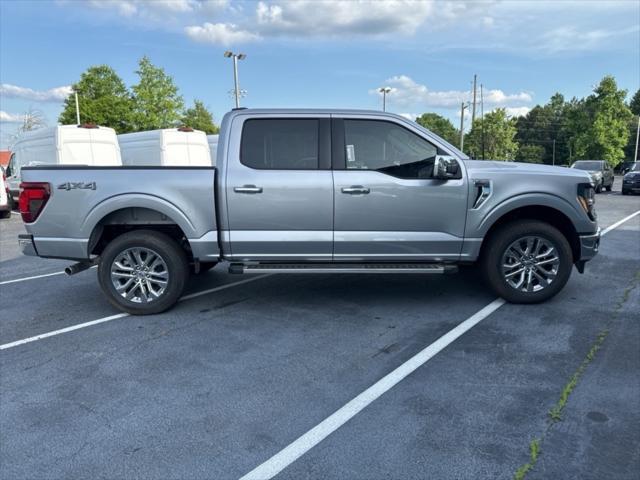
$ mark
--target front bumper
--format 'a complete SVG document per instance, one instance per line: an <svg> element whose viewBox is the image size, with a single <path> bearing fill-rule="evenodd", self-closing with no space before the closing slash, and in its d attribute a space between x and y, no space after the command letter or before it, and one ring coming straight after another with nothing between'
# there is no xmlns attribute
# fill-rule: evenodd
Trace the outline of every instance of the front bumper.
<svg viewBox="0 0 640 480"><path fill-rule="evenodd" d="M33 236L29 234L20 234L18 237L19 246L23 254L29 256L39 256L37 252L33 238Z"/></svg>
<svg viewBox="0 0 640 480"><path fill-rule="evenodd" d="M601 234L601 230L599 227L596 233L584 235L580 235L580 255L579 262L585 262L592 259L597 255L600 243Z"/></svg>

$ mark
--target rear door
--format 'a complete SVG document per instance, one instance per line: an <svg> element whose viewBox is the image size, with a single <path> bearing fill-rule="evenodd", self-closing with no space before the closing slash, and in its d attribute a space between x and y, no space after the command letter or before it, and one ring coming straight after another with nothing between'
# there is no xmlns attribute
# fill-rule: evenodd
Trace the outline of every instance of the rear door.
<svg viewBox="0 0 640 480"><path fill-rule="evenodd" d="M449 153L431 142L407 125L393 122L386 117L378 119L370 117L342 117L333 120L333 141L335 213L334 256L336 260L364 261L371 260L384 261L459 260L464 234L468 193L463 162L459 161L459 178L443 181L432 178L434 161L437 155L445 155Z"/></svg>
<svg viewBox="0 0 640 480"><path fill-rule="evenodd" d="M248 116L235 116L231 129L242 133L231 136L227 158L225 187L228 223L228 231L222 231L223 241L230 246L232 260L313 261L331 260L333 244L333 182L330 167L330 119L328 115Z"/></svg>

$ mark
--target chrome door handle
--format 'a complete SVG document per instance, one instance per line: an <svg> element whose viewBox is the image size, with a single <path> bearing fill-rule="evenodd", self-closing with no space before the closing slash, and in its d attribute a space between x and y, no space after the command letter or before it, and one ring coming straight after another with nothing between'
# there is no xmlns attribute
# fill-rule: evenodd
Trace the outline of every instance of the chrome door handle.
<svg viewBox="0 0 640 480"><path fill-rule="evenodd" d="M260 187L256 187L255 185L245 185L241 187L234 187L234 191L235 193L256 194L264 192L262 191L264 190Z"/></svg>
<svg viewBox="0 0 640 480"><path fill-rule="evenodd" d="M368 194L370 193L370 189L359 185L354 185L356 186L346 187L341 189L342 193L347 194L355 195L358 194Z"/></svg>

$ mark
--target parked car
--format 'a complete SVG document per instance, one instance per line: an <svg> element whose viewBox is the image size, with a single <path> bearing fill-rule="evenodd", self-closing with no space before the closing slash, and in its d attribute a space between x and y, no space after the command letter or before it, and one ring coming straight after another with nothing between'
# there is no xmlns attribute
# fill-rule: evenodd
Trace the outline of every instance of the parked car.
<svg viewBox="0 0 640 480"><path fill-rule="evenodd" d="M598 251L600 235L594 208L594 191L589 174L581 170L542 165L470 160L464 153L416 123L390 113L342 110L238 110L226 114L222 121L217 167L121 167L111 168L43 166L24 167L20 210L28 233L19 239L24 254L78 260L66 270L70 275L97 263L100 286L115 307L134 314L158 313L172 306L182 293L191 266L224 261L231 273L408 273L441 274L455 272L459 264L478 263L493 291L512 303L542 302L562 290L575 264L579 272Z"/></svg>
<svg viewBox="0 0 640 480"><path fill-rule="evenodd" d="M628 172L624 175L623 179L622 190L622 194L625 195L632 193L640 193L640 162L634 162L631 166Z"/></svg>
<svg viewBox="0 0 640 480"><path fill-rule="evenodd" d="M623 175L634 169L635 165L636 165L640 162L634 161L625 161L622 163L616 168L619 168L619 172Z"/></svg>
<svg viewBox="0 0 640 480"><path fill-rule="evenodd" d="M112 128L88 125L68 125L45 128L27 132L13 145L12 152L6 172L7 180L12 199L17 205L20 188L22 167L41 164L118 166L122 165L116 134Z"/></svg>
<svg viewBox="0 0 640 480"><path fill-rule="evenodd" d="M11 199L6 181L6 177L4 168L0 166L0 218L10 218L12 209L12 204Z"/></svg>
<svg viewBox="0 0 640 480"><path fill-rule="evenodd" d="M212 166L207 136L204 132L185 127L180 128L162 129L132 133L118 135L118 140L124 165L133 166Z"/></svg>
<svg viewBox="0 0 640 480"><path fill-rule="evenodd" d="M614 178L613 170L605 160L581 160L573 163L572 168L583 170L587 171L591 177L593 183L595 187L596 193L600 193L604 189L611 191L613 186Z"/></svg>

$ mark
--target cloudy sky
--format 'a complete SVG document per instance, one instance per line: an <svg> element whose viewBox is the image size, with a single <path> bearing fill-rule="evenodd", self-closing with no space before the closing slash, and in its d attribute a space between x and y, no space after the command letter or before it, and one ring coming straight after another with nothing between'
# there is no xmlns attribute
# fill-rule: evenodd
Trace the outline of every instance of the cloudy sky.
<svg viewBox="0 0 640 480"><path fill-rule="evenodd" d="M188 103L199 97L211 108L217 121L233 105L229 90L233 88L231 64L222 54L227 49L248 54L240 64L240 86L248 92L242 104L255 107L309 107L382 108L377 88L389 85L388 110L410 115L435 110L457 123L460 102L469 100L474 72L485 87L485 111L499 106L519 115L538 103L545 103L556 90L568 96L585 96L604 74L613 74L621 86L633 92L640 86L640 3L636 0L609 1L441 0L376 0L372 1L290 0L236 1L228 0L1 0L0 5L0 145L6 149L8 136L29 107L43 112L49 124L54 125L70 86L89 65L111 64L130 87L135 81L136 61L145 54L172 75Z"/></svg>

